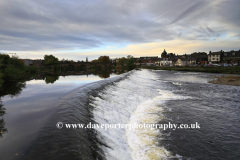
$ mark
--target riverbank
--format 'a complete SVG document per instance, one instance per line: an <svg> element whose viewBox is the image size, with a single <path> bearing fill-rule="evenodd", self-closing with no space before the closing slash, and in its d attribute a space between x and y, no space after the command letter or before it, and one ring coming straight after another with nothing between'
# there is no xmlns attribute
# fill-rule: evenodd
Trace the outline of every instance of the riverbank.
<svg viewBox="0 0 240 160"><path fill-rule="evenodd" d="M209 83L217 84L230 85L240 86L240 76L232 75L228 75L224 76L216 77L219 79L211 81Z"/></svg>
<svg viewBox="0 0 240 160"><path fill-rule="evenodd" d="M147 67L142 67L147 69L162 70L167 70L180 71L184 71L199 72L216 73L233 74L240 74L240 68L239 66L223 67L186 67L188 66L184 67L180 66L168 67L160 67L154 66L151 66Z"/></svg>

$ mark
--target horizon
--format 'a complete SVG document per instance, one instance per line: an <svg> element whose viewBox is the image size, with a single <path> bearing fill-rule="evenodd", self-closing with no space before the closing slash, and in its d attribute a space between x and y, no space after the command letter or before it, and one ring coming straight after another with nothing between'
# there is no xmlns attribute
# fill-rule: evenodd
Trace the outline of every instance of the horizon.
<svg viewBox="0 0 240 160"><path fill-rule="evenodd" d="M64 58L75 61L80 60L85 60L87 56L89 61L105 55L111 58L125 57L129 55L136 57L156 56L160 57L164 49L169 53L174 53L179 55L197 52L214 52L222 50L226 52L231 50L240 51L240 11L238 8L240 1L236 0L229 1L225 0L198 0L194 1L188 0L179 1L173 0L169 0L159 1L155 0L147 2L140 0L129 1L125 0L115 2L108 0L84 1L58 1L50 0L36 1L26 0L24 4L18 0L0 1L0 15L2 22L0 25L0 53L15 53L22 59L43 59L44 55L48 55L52 54L60 60Z"/></svg>

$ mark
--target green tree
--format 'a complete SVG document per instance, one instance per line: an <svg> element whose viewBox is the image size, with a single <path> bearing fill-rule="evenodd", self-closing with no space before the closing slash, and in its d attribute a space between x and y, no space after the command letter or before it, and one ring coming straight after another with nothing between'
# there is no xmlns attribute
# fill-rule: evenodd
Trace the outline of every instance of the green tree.
<svg viewBox="0 0 240 160"><path fill-rule="evenodd" d="M17 68L12 65L8 65L6 69L5 67L5 72L4 79L7 80L14 80L19 78L20 73L20 69Z"/></svg>
<svg viewBox="0 0 240 160"><path fill-rule="evenodd" d="M119 59L118 58L117 65L120 66L124 67L126 65L127 59L124 57L123 57Z"/></svg>
<svg viewBox="0 0 240 160"><path fill-rule="evenodd" d="M3 80L3 76L4 76L2 72L1 71L0 69L0 87L1 88L4 81ZM0 59L0 68L2 67L2 59Z"/></svg>
<svg viewBox="0 0 240 160"><path fill-rule="evenodd" d="M54 57L56 56L50 55L46 55L44 56L44 60L45 62L43 63L47 64L51 64L58 63L58 58Z"/></svg>
<svg viewBox="0 0 240 160"><path fill-rule="evenodd" d="M2 72L0 70L0 88L2 87L3 81L4 83L3 76L4 76Z"/></svg>
<svg viewBox="0 0 240 160"><path fill-rule="evenodd" d="M9 64L10 56L7 54L0 54L0 58L1 62L2 65L6 65Z"/></svg>
<svg viewBox="0 0 240 160"><path fill-rule="evenodd" d="M130 70L134 68L134 63L135 61L133 56L129 55L127 57L127 61L126 65L128 70Z"/></svg>

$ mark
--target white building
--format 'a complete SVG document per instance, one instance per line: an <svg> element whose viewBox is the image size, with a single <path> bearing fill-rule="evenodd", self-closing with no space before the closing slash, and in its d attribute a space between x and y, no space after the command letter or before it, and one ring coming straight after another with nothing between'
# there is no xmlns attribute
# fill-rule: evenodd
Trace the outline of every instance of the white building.
<svg viewBox="0 0 240 160"><path fill-rule="evenodd" d="M209 63L220 63L221 59L221 55L222 57L221 52L221 51L217 52L210 52L208 56L208 59Z"/></svg>
<svg viewBox="0 0 240 160"><path fill-rule="evenodd" d="M155 64L157 66L172 66L172 60L166 58L165 60L165 58L159 61L156 61Z"/></svg>

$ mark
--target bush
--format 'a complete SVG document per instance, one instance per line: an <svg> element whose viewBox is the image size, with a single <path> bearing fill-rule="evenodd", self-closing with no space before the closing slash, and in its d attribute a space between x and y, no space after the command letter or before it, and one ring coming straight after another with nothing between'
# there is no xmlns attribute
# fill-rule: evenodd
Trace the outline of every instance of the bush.
<svg viewBox="0 0 240 160"><path fill-rule="evenodd" d="M5 69L5 73L4 80L14 80L19 78L19 76L20 70L17 68L11 65L10 65L6 68Z"/></svg>

